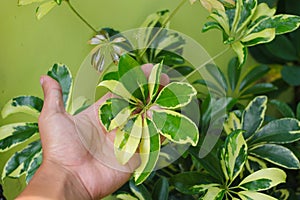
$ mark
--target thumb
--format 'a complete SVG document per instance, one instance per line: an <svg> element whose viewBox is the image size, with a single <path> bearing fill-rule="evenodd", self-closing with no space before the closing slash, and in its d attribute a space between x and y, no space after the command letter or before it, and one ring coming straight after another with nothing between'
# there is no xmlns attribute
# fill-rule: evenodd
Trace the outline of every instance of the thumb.
<svg viewBox="0 0 300 200"><path fill-rule="evenodd" d="M58 82L50 77L48 76L42 76L40 79L40 83L41 83L44 95L44 103L42 111L43 115L52 115L52 114L65 112L64 104L63 103L62 90Z"/></svg>

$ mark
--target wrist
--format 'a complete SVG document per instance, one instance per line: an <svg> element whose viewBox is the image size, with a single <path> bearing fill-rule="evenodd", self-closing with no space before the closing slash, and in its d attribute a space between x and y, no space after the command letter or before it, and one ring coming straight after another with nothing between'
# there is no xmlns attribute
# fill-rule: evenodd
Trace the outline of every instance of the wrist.
<svg viewBox="0 0 300 200"><path fill-rule="evenodd" d="M44 161L41 166L31 180L26 188L16 200L24 200L29 199L33 200L54 199L91 199L91 197L79 178L73 173L67 169L53 162L49 161Z"/></svg>

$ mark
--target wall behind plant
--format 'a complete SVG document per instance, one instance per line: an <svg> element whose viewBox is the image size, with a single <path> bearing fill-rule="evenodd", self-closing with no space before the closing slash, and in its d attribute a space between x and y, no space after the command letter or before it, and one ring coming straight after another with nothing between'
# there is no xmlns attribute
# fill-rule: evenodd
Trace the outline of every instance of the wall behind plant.
<svg viewBox="0 0 300 200"><path fill-rule="evenodd" d="M1 46L0 57L0 110L10 98L23 94L43 96L39 84L39 76L43 74L56 62L64 63L70 67L74 76L81 63L92 48L86 42L93 36L93 32L74 15L66 5L59 6L53 10L40 21L35 18L35 10L38 5L32 5L21 7L17 7L17 0L1 0L0 5L0 42ZM111 0L107 1L91 0L73 0L72 2L81 14L96 28L109 27L122 31L136 28L144 21L145 17L154 12L168 8L172 11L180 1L176 0ZM171 28L183 33L193 38L197 41L213 56L224 49L219 32L215 31L203 34L201 32L202 26L206 19L207 12L198 4L192 6L187 2L184 6L173 19L171 23ZM21 191L24 185L21 180L6 180L4 184L4 189L8 198L11 199ZM216 62L226 66L228 61L232 54L229 53L221 57ZM0 125L25 117L21 115L3 120L0 116ZM7 159L8 154L4 155L0 155L0 167L2 167Z"/></svg>

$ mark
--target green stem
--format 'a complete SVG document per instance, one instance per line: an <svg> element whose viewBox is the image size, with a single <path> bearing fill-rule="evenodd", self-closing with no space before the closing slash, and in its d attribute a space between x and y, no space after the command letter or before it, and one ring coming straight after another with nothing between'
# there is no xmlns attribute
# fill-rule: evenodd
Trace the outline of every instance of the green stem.
<svg viewBox="0 0 300 200"><path fill-rule="evenodd" d="M199 66L197 67L189 74L182 79L181 82L184 81L185 81L192 75L201 68L205 66L207 64L214 60L220 56L226 53L230 48L231 47L228 47L226 48L222 51L211 58Z"/></svg>
<svg viewBox="0 0 300 200"><path fill-rule="evenodd" d="M151 40L143 50L139 56L142 57L143 57L143 56L151 44L156 38L165 27L167 24L175 15L179 10L185 3L188 0L182 0L173 11L169 16L162 24L158 31L156 33Z"/></svg>
<svg viewBox="0 0 300 200"><path fill-rule="evenodd" d="M98 32L92 25L87 22L87 20L82 17L73 6L70 1L71 0L65 0L70 8L76 15L79 19L80 17L80 20L86 24L92 31L96 33Z"/></svg>

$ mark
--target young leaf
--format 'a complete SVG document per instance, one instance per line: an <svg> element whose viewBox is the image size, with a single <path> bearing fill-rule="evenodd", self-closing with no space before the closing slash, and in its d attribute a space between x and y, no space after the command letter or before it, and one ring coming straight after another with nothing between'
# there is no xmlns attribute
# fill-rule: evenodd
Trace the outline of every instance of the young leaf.
<svg viewBox="0 0 300 200"><path fill-rule="evenodd" d="M37 97L33 96L20 96L12 99L7 103L6 103L1 112L3 118L5 118L10 115L15 113L19 113L20 112L32 115L38 117L42 109L43 105L43 100Z"/></svg>
<svg viewBox="0 0 300 200"><path fill-rule="evenodd" d="M123 165L127 163L132 156L133 156L137 149L142 135L142 117L143 116L139 115L138 116L128 121L128 122L122 130L118 129L116 133L116 135L114 143L115 154L118 161Z"/></svg>
<svg viewBox="0 0 300 200"><path fill-rule="evenodd" d="M243 179L239 185L239 187L245 190L256 191L261 191L269 189L281 183L284 183L286 179L286 175L284 171L280 169L276 168L266 168L268 169L263 169L255 172Z"/></svg>
<svg viewBox="0 0 300 200"><path fill-rule="evenodd" d="M287 148L280 145L272 144L264 144L260 145L257 145L251 148L250 153L251 154L277 165L288 169L299 169L300 167L300 163L298 159L294 154L292 151Z"/></svg>
<svg viewBox="0 0 300 200"><path fill-rule="evenodd" d="M250 102L246 108L243 113L241 122L242 124L242 128L245 132L243 134L245 139L247 139L249 138L259 129L263 122L267 106L266 107L267 101L267 97L265 96L259 96Z"/></svg>
<svg viewBox="0 0 300 200"><path fill-rule="evenodd" d="M57 4L55 1L49 1L45 3L44 3L37 8L36 11L36 16L38 20L39 20L54 8Z"/></svg>
<svg viewBox="0 0 300 200"><path fill-rule="evenodd" d="M237 193L241 199L242 200L256 200L260 199L267 200L277 200L277 199L271 196L267 195L263 193L252 191L241 191Z"/></svg>
<svg viewBox="0 0 300 200"><path fill-rule="evenodd" d="M247 158L247 145L243 137L242 130L238 130L233 132L228 136L227 136L224 147L221 150L221 158L220 162L222 167L223 172L227 180L233 181L239 174L242 170Z"/></svg>
<svg viewBox="0 0 300 200"><path fill-rule="evenodd" d="M48 75L57 81L60 85L62 89L63 99L64 105L67 111L69 109L71 96L72 94L72 77L71 73L66 65L55 64L48 72L47 75Z"/></svg>
<svg viewBox="0 0 300 200"><path fill-rule="evenodd" d="M240 129L241 129L241 123L239 118L238 118L234 112L230 112L228 117L223 126L224 126L224 129L227 134L229 134L234 131Z"/></svg>
<svg viewBox="0 0 300 200"><path fill-rule="evenodd" d="M7 162L4 167L4 170L2 174L2 179L9 176L17 178L27 171L30 166L32 159L34 159L37 153L38 154L41 150L41 144L39 140L29 144L29 146L13 154L13 155Z"/></svg>
<svg viewBox="0 0 300 200"><path fill-rule="evenodd" d="M238 57L239 63L239 67L243 65L244 65L244 64L246 61L248 53L247 47L245 46L240 42L236 42L232 44L231 45L232 49L234 50Z"/></svg>
<svg viewBox="0 0 300 200"><path fill-rule="evenodd" d="M166 137L168 139L172 141L177 143L184 144L190 143L191 145L196 146L199 138L198 129L194 122L193 123L190 119L183 115L179 113L173 111L167 110L153 110L153 121L156 126L162 135Z"/></svg>
<svg viewBox="0 0 300 200"><path fill-rule="evenodd" d="M110 98L112 99L108 99L104 104L103 103L99 109L99 117L102 124L106 129L108 131L110 131L114 129L123 125L128 119L131 113L131 109L128 102L122 99L114 98Z"/></svg>
<svg viewBox="0 0 300 200"><path fill-rule="evenodd" d="M298 120L291 118L285 118L281 119L273 120L259 130L255 134L249 141L251 144L258 143L264 143L262 142L271 143L281 143L281 144L294 142L300 139L300 123Z"/></svg>
<svg viewBox="0 0 300 200"><path fill-rule="evenodd" d="M169 185L168 180L164 177L162 177L155 183L153 191L152 198L156 200L168 200L169 192Z"/></svg>
<svg viewBox="0 0 300 200"><path fill-rule="evenodd" d="M141 141L139 147L139 152L141 161L141 165L136 169L134 175L135 183L138 185L144 181L146 180L146 179L150 174L153 170L159 157L160 149L160 136L156 128L151 120L145 118L143 122L143 131Z"/></svg>
<svg viewBox="0 0 300 200"><path fill-rule="evenodd" d="M160 83L160 79L162 68L162 63L158 64L156 64L152 69L150 75L148 79L149 95L149 99L151 99L157 94L159 87Z"/></svg>
<svg viewBox="0 0 300 200"><path fill-rule="evenodd" d="M155 103L159 105L160 107L170 109L175 109L180 108L185 106L189 103L191 102L192 98L196 96L197 92L190 84L186 83L176 82L172 82L163 88L162 90L155 101Z"/></svg>
<svg viewBox="0 0 300 200"><path fill-rule="evenodd" d="M39 132L37 123L12 123L14 124L5 125L1 127L0 128L0 152L7 151L11 149L17 145L31 138Z"/></svg>

